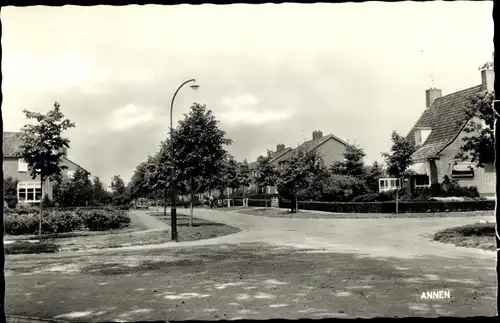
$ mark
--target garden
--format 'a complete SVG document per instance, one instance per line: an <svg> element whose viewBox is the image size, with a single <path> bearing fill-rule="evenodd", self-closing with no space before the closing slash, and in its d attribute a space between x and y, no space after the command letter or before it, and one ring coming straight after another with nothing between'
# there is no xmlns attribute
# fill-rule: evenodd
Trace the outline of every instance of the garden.
<svg viewBox="0 0 500 323"><path fill-rule="evenodd" d="M46 208L41 211L39 207L20 205L14 209L5 207L4 211L5 241L15 241L5 245L6 254L20 253L56 252L60 250L59 243L62 239L67 244L71 238L87 236L88 240L95 240L95 236L101 236L113 234L126 234L140 229L130 226L131 220L126 211L116 207L68 208ZM41 236L40 233L40 218L41 220ZM30 242L37 239L39 242Z"/></svg>

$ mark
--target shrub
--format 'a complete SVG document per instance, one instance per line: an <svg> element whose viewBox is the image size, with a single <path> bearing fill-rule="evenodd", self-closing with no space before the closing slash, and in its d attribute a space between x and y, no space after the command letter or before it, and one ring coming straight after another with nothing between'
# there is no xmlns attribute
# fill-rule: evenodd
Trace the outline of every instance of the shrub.
<svg viewBox="0 0 500 323"><path fill-rule="evenodd" d="M6 234L15 235L32 234L36 234L39 228L39 224L38 215L33 213L24 213L20 214L16 213L12 213L7 218L6 216L4 221Z"/></svg>
<svg viewBox="0 0 500 323"><path fill-rule="evenodd" d="M54 206L54 202L49 198L48 194L45 194L42 202L43 207L52 207Z"/></svg>
<svg viewBox="0 0 500 323"><path fill-rule="evenodd" d="M81 229L83 225L83 219L74 212L70 211L62 211L54 210L49 212L44 212L42 216L42 233L62 233L75 231Z"/></svg>
<svg viewBox="0 0 500 323"><path fill-rule="evenodd" d="M26 214L37 213L40 211L39 207L35 206L31 204L25 203L18 203L15 208L16 213L21 214Z"/></svg>
<svg viewBox="0 0 500 323"><path fill-rule="evenodd" d="M326 179L323 190L322 199L324 201L351 201L354 197L365 194L367 191L366 183L362 180L358 178L353 176L343 175L332 175Z"/></svg>
<svg viewBox="0 0 500 323"><path fill-rule="evenodd" d="M32 243L25 241L18 241L13 243L5 245L5 254L23 254L46 253L54 253L59 251L58 245L54 243L50 242L40 242Z"/></svg>
<svg viewBox="0 0 500 323"><path fill-rule="evenodd" d="M17 203L18 203L17 196L17 187L18 181L14 179L11 177L6 177L8 178L4 178L4 203L10 208L15 208Z"/></svg>
<svg viewBox="0 0 500 323"><path fill-rule="evenodd" d="M118 229L126 227L130 224L130 219L123 210L110 209L109 208L105 209L94 209L90 210L82 209L77 209L76 213L81 216L83 222L86 228L91 231L103 231L113 229Z"/></svg>
<svg viewBox="0 0 500 323"><path fill-rule="evenodd" d="M489 200L483 200L481 201L403 201L399 202L398 207L399 213L416 213L439 212L443 212L484 211L495 210L495 201ZM339 213L395 213L396 209L396 205L395 201L381 202L311 202L299 201L299 209L321 211ZM291 202L287 200L280 200L280 208L290 208ZM248 202L250 206L264 206L259 204L259 200L252 200Z"/></svg>

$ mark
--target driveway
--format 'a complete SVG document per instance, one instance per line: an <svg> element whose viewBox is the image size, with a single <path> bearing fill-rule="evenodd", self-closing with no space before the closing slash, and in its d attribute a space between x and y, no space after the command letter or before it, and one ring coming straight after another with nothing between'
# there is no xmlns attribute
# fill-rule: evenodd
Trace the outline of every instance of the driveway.
<svg viewBox="0 0 500 323"><path fill-rule="evenodd" d="M442 228L490 219L494 217L435 218L419 219L398 218L384 219L290 219L270 218L204 209L195 209L196 217L223 223L244 229L240 233L208 240L190 242L52 255L7 256L7 314L12 315L87 321L174 320L198 319L207 320L244 318L250 319L291 318L406 316L485 316L496 315L495 301L496 295L495 253L458 247L430 241L428 235ZM451 299L421 299L422 292L445 290L451 291Z"/></svg>

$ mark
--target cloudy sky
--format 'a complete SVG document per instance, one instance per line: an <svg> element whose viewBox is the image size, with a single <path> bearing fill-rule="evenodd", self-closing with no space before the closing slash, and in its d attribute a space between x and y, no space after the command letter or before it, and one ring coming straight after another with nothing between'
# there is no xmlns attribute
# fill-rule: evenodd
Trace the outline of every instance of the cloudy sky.
<svg viewBox="0 0 500 323"><path fill-rule="evenodd" d="M177 86L185 80L195 77L200 87L198 92L184 87L176 98L174 123L196 102L207 104L221 121L220 125L234 142L229 150L236 158L252 160L281 143L291 147L310 139L314 130L330 133L361 146L367 154L366 161L381 160L380 153L390 149L390 134L394 130L406 135L425 107L425 90L431 86L439 87L446 94L481 83L478 66L491 59L493 48L492 2L433 2L419 3L305 4L140 6L50 7L2 8L3 37L2 41L3 105L4 128L9 131L18 131L25 121L22 109L44 112L51 109L54 101L59 101L66 116L76 123L76 127L66 133L72 142L68 157L105 181L117 173L127 181L137 165L155 151L168 130L170 100Z"/></svg>

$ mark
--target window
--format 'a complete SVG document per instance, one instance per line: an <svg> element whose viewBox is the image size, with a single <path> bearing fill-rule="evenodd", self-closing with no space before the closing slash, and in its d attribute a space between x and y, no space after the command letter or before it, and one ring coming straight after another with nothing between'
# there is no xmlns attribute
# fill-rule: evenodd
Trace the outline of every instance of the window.
<svg viewBox="0 0 500 323"><path fill-rule="evenodd" d="M31 203L40 202L42 198L42 190L41 185L40 183L28 182L20 182L22 183L18 183L18 198L19 202Z"/></svg>
<svg viewBox="0 0 500 323"><path fill-rule="evenodd" d="M401 185L398 185L398 179L394 178L382 178L384 179L379 179L379 192L387 191L396 189L396 188Z"/></svg>
<svg viewBox="0 0 500 323"><path fill-rule="evenodd" d="M27 172L28 170L28 165L23 159L19 159L18 162L18 171L21 172Z"/></svg>
<svg viewBox="0 0 500 323"><path fill-rule="evenodd" d="M75 172L71 170L68 170L67 173L68 178L71 178L69 179L73 178Z"/></svg>
<svg viewBox="0 0 500 323"><path fill-rule="evenodd" d="M429 176L427 175L416 175L415 178L415 188L425 188L430 186Z"/></svg>
<svg viewBox="0 0 500 323"><path fill-rule="evenodd" d="M415 132L415 145L418 146L423 144L431 133L431 129L417 129Z"/></svg>
<svg viewBox="0 0 500 323"><path fill-rule="evenodd" d="M474 177L474 166L472 163L464 161L465 162L456 162L452 163L451 168L451 177L454 178L467 178Z"/></svg>

